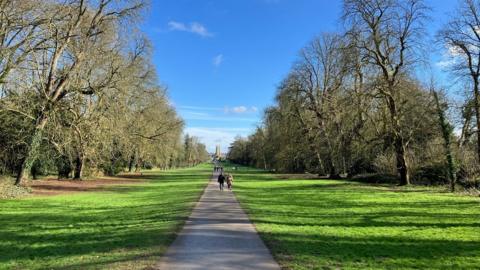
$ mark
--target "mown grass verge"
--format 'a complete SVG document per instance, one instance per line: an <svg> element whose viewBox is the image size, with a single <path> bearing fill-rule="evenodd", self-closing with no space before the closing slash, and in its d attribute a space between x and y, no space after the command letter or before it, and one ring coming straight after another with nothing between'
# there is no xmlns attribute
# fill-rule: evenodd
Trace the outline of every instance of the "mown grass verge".
<svg viewBox="0 0 480 270"><path fill-rule="evenodd" d="M145 182L134 185L109 187L100 192L85 192L45 197L34 197L11 200L0 200L0 269L148 269L154 265L165 251L188 216L206 184L212 172L212 165L206 164L193 168L174 170L166 172L153 171L144 173Z"/></svg>
<svg viewBox="0 0 480 270"><path fill-rule="evenodd" d="M287 269L480 269L480 198L452 194L441 192L438 188L414 187L403 188L385 185L371 185L345 181L305 179L279 179L280 175L273 175L262 171L246 168L241 168L235 172L235 193L262 237L279 263Z"/></svg>

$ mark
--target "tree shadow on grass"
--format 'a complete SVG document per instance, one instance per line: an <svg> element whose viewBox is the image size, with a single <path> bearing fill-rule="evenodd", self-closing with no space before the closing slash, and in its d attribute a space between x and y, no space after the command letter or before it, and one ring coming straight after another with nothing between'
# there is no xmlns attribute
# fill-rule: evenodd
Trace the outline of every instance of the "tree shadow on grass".
<svg viewBox="0 0 480 270"><path fill-rule="evenodd" d="M139 256L134 255L124 256L120 258L100 258L96 260L87 262L80 262L62 266L56 267L50 267L47 269L56 270L72 270L95 269L130 269L135 263L142 259L147 257L152 258L161 258L164 252L149 252ZM155 269L151 267L147 267L142 270L147 270L151 269ZM124 265L122 264L127 263Z"/></svg>
<svg viewBox="0 0 480 270"><path fill-rule="evenodd" d="M43 205L37 202L37 209L43 209L40 213L31 212L27 213L0 213L0 262L4 262L34 258L42 258L51 256L64 257L138 247L150 247L157 246L162 243L168 243L173 240L172 227L179 226L190 212L189 206L172 201L165 203L142 204L137 206L124 206L105 208L81 209L72 209L67 206L50 208L48 204ZM50 213L44 209L51 209Z"/></svg>
<svg viewBox="0 0 480 270"><path fill-rule="evenodd" d="M280 261L287 265L293 257L302 260L312 259L322 265L312 265L312 268L329 267L324 263L330 263L340 267L345 266L355 266L359 269L366 268L396 269L417 268L423 268L438 269L445 268L445 261L461 257L463 266L469 269L478 268L480 241L430 240L395 237L383 237L375 236L365 237L331 236L318 234L312 235L281 233L263 233L262 237ZM290 256L284 256L287 252Z"/></svg>
<svg viewBox="0 0 480 270"><path fill-rule="evenodd" d="M76 193L75 196L67 195L52 197L2 201L0 211L0 268L39 269L107 269L112 264L128 262L140 256L159 256L175 238L175 233L184 223L208 178L207 173L203 179L198 176L205 173L194 174L190 172L177 175L160 176L150 175L151 182L125 186L112 186L104 188L101 193Z"/></svg>
<svg viewBox="0 0 480 270"><path fill-rule="evenodd" d="M475 208L480 208L480 204L474 201L447 202L449 201L425 202L421 201L417 202L391 202L391 203L383 201L375 202L350 201L338 199L331 199L324 201L321 200L313 202L311 197L306 197L301 199L293 198L292 192L291 194L285 193L281 197L291 195L283 200L282 200L273 196L264 195L255 199L255 204L261 204L274 205L278 207L282 206L297 207L327 207L332 210L340 210L368 208L372 210L390 208L395 212L395 209L406 208L411 209L413 214L415 209L424 211L427 210L440 210L443 208L454 208L460 210L470 207ZM268 199L274 197L275 199L270 200Z"/></svg>
<svg viewBox="0 0 480 270"><path fill-rule="evenodd" d="M432 191L428 189L414 190L391 190L389 185L367 185L359 183L333 180L284 180L242 175L236 189L237 195L274 255L289 268L324 269L400 269L410 268L431 269L475 269L480 265L480 234L475 235L480 229L480 201L475 198L461 197Z"/></svg>
<svg viewBox="0 0 480 270"><path fill-rule="evenodd" d="M186 181L190 181L193 179L198 179L199 174L183 173L174 174L172 173L165 173L163 174L151 174L135 175L129 176L131 175L125 175L119 176L119 178L132 179L146 180L150 180L156 182L169 182ZM206 178L209 174L205 174Z"/></svg>
<svg viewBox="0 0 480 270"><path fill-rule="evenodd" d="M437 222L431 221L442 217L442 215L424 215L422 216L418 215L419 218L428 218L429 221L425 222L416 222L412 221L416 215L409 215L403 216L399 213L398 215L392 215L388 216L382 215L363 215L359 220L344 222L346 221L338 221L332 220L319 223L312 220L290 221L274 221L263 218L251 218L252 222L259 224L265 224L281 226L324 226L337 227L342 229L351 228L380 228L378 227L387 228L414 228L417 230L424 228L438 228L442 229L459 228L463 228L471 230L480 230L480 222L440 222L442 221ZM315 218L336 219L340 219L348 217L348 215L316 215ZM387 218L389 217L406 217L407 220L403 221L382 221L381 219ZM472 219L476 218L476 216L472 214L468 218ZM315 217L301 216L300 214L300 218L314 218ZM297 214L294 218L299 218ZM286 214L285 218L289 216Z"/></svg>
<svg viewBox="0 0 480 270"><path fill-rule="evenodd" d="M329 192L317 192L310 194L296 193L291 191L287 192L277 192L272 196L268 197L263 194L247 191L243 191L239 199L248 198L249 203L244 204L247 211L254 213L252 220L256 223L270 222L274 225L284 225L295 226L300 225L352 227L424 227L441 228L470 227L474 229L480 228L479 215L475 209L480 210L480 205L478 201L474 200L454 201L455 197L451 200L421 201L409 201L408 197L392 198L398 200L393 202L371 200L349 199L353 196L348 195L336 196Z"/></svg>

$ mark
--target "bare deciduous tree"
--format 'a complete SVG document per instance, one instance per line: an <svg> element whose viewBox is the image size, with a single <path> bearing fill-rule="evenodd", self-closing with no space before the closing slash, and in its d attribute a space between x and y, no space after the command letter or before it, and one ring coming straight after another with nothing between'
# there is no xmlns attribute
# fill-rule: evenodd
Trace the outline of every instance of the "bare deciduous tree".
<svg viewBox="0 0 480 270"><path fill-rule="evenodd" d="M342 49L344 46L341 36L334 34L323 34L321 37L317 38L301 52L301 60L297 65L294 72L299 87L290 88L299 91L297 97L299 97L307 110L311 112L314 119L312 129L316 132L315 136L317 141L317 146L326 148L325 155L325 163L329 169L329 173L332 178L339 178L340 165L338 155L340 144L339 139L342 134L341 124L337 116L342 108L339 104L337 95L342 86L346 76L346 62L343 56Z"/></svg>
<svg viewBox="0 0 480 270"><path fill-rule="evenodd" d="M16 184L19 185L23 179L27 177L34 162L37 158L43 132L48 121L50 114L61 101L66 99L73 93L78 93L86 95L93 95L97 89L86 81L80 85L73 85L74 79L78 77L79 72L84 71L86 66L99 64L94 61L101 49L109 46L109 42L104 42L109 30L114 29L122 18L132 15L142 7L142 3L121 2L108 0L94 1L76 0L63 3L49 3L49 14L52 18L52 23L45 26L44 33L46 40L42 50L37 50L29 63L34 69L34 76L40 79L35 86L41 109L35 115L35 127L27 152L17 176Z"/></svg>
<svg viewBox="0 0 480 270"><path fill-rule="evenodd" d="M458 8L449 21L438 34L438 38L443 42L449 54L452 58L449 64L449 68L454 74L460 78L467 78L471 86L473 109L475 113L477 140L477 153L479 161L480 159L480 2L476 0L462 0ZM467 122L470 121L470 116L465 118ZM468 125L463 126L468 128Z"/></svg>
<svg viewBox="0 0 480 270"><path fill-rule="evenodd" d="M42 29L52 20L46 16L44 7L38 5L38 2L29 0L0 0L0 85L4 83L10 72L22 65L31 52L46 42L46 38L42 34Z"/></svg>
<svg viewBox="0 0 480 270"><path fill-rule="evenodd" d="M401 127L399 95L402 95L399 85L401 78L408 72L407 68L419 62L418 45L421 37L426 8L422 0L344 0L344 18L350 27L348 35L358 40L358 47L368 63L378 68L378 80L377 89L389 112L391 129L396 156L397 168L400 178L400 185L410 185L409 169L407 159L406 139Z"/></svg>

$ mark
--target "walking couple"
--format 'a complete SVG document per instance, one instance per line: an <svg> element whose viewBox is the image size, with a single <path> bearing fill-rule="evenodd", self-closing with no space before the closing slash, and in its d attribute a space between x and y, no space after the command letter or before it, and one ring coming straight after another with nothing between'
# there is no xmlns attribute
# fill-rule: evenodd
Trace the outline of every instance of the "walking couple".
<svg viewBox="0 0 480 270"><path fill-rule="evenodd" d="M227 174L225 177L222 172L221 172L219 176L218 177L218 181L220 190L224 191L224 186L225 180L227 183L227 188L232 191L233 177L231 174Z"/></svg>

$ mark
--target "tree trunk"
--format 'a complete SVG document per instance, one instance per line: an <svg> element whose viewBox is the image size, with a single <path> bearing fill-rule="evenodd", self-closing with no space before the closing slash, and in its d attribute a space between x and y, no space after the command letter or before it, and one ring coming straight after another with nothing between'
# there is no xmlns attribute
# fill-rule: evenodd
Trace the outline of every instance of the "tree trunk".
<svg viewBox="0 0 480 270"><path fill-rule="evenodd" d="M326 173L321 156L318 151L315 150L316 155L318 163L319 163L319 170L318 175L321 176L325 174Z"/></svg>
<svg viewBox="0 0 480 270"><path fill-rule="evenodd" d="M142 166L140 166L142 162L141 158L139 161L138 159L135 165L135 172L139 172L140 171L140 167Z"/></svg>
<svg viewBox="0 0 480 270"><path fill-rule="evenodd" d="M399 175L400 179L399 185L403 186L404 185L410 185L410 182L408 166L406 155L406 148L404 139L401 133L401 128L398 117L398 114L395 101L392 96L387 97L387 102L389 109L392 125L394 136L394 144L396 157L396 161L397 171ZM391 90L390 93L394 93Z"/></svg>
<svg viewBox="0 0 480 270"><path fill-rule="evenodd" d="M37 176L38 176L37 167L36 169L34 165L33 168L32 166L30 173L31 171L31 176L32 180L36 180L38 179Z"/></svg>
<svg viewBox="0 0 480 270"><path fill-rule="evenodd" d="M81 180L82 178L83 169L84 161L84 157L83 153L77 153L77 156L75 160L74 177L75 180Z"/></svg>
<svg viewBox="0 0 480 270"><path fill-rule="evenodd" d="M336 179L334 180L342 179L342 176L339 174L335 172L330 172L329 177L329 179Z"/></svg>
<svg viewBox="0 0 480 270"><path fill-rule="evenodd" d="M456 175L455 163L453 157L451 147L451 142L452 130L449 125L447 121L445 116L445 112L440 103L437 92L432 89L432 91L435 101L437 109L437 113L439 118L439 123L441 128L442 134L444 141L444 146L447 164L447 173L448 179L450 183L450 191L453 192L455 191Z"/></svg>
<svg viewBox="0 0 480 270"><path fill-rule="evenodd" d="M15 185L17 185L17 186L21 184L21 179L23 179L23 167L24 161L22 161L20 166L19 167L17 172Z"/></svg>
<svg viewBox="0 0 480 270"><path fill-rule="evenodd" d="M332 158L331 156L329 159L329 164L330 170L329 175L329 179L341 179L340 173L339 175L336 165L335 167L335 163Z"/></svg>
<svg viewBox="0 0 480 270"><path fill-rule="evenodd" d="M408 169L408 164L406 158L406 150L404 145L403 138L400 136L396 136L394 144L395 144L396 157L397 169L400 179L399 185L403 186L405 185L409 185L410 181Z"/></svg>
<svg viewBox="0 0 480 270"><path fill-rule="evenodd" d="M135 161L135 155L131 155L129 162L129 164L128 171L131 172L132 172Z"/></svg>
<svg viewBox="0 0 480 270"><path fill-rule="evenodd" d="M67 179L70 177L71 170L70 172L66 170L63 168L58 170L58 180Z"/></svg>
<svg viewBox="0 0 480 270"><path fill-rule="evenodd" d="M263 156L262 154L263 160L264 168L265 172L268 168L265 154L265 151L263 151Z"/></svg>
<svg viewBox="0 0 480 270"><path fill-rule="evenodd" d="M477 153L479 162L480 164L480 101L479 84L478 77L475 77L474 82L474 104L476 117L477 133Z"/></svg>
<svg viewBox="0 0 480 270"><path fill-rule="evenodd" d="M32 166L38 156L38 152L41 144L43 133L44 128L48 120L48 118L43 111L37 119L36 124L32 138L29 146L27 152L26 157L24 158L20 167L20 170L17 176L15 183L17 186L21 185L23 180L28 179Z"/></svg>

